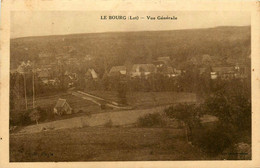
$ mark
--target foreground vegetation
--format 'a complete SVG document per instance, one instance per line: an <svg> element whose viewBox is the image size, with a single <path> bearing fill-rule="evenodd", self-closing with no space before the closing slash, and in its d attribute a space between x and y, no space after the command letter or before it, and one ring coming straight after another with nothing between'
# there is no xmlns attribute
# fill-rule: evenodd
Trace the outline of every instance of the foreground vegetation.
<svg viewBox="0 0 260 168"><path fill-rule="evenodd" d="M176 104L165 109L163 114L149 114L140 118L136 123L137 128L130 128L114 127L112 121L105 124L105 128L97 128L97 127L45 132L24 135L14 134L10 137L10 145L11 161L70 161L103 160L172 160L227 159L231 160L238 159L251 159L251 99L250 86L247 81L233 80L214 83L212 86L212 91L204 101L198 104ZM213 124L200 123L200 119L204 114L215 116L220 120ZM177 120L183 123L180 127L172 127L167 123L172 120Z"/></svg>
<svg viewBox="0 0 260 168"><path fill-rule="evenodd" d="M163 128L126 128L110 127L111 126L105 128L91 127L76 129L70 129L46 132L24 135L15 134L10 136L10 158L12 162L23 161L97 161L95 160L104 161L112 161L155 160L194 160L207 159L204 153L200 152L196 147L193 147L186 142L184 132L182 129Z"/></svg>

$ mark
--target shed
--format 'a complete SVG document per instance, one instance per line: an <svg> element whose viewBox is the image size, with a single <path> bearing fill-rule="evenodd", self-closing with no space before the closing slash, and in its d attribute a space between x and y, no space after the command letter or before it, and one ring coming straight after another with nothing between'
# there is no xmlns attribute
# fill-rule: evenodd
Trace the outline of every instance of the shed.
<svg viewBox="0 0 260 168"><path fill-rule="evenodd" d="M60 97L56 104L54 108L54 113L58 115L68 114L72 114L72 109L68 103L67 103L66 99L62 99Z"/></svg>

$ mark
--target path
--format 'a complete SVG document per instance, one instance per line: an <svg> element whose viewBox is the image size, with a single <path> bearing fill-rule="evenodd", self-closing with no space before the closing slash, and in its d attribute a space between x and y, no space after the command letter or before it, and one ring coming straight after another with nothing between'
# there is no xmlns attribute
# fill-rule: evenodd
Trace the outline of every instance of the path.
<svg viewBox="0 0 260 168"><path fill-rule="evenodd" d="M90 126L91 127L97 126L101 126L111 122L113 126L120 126L133 124L137 121L139 117L144 116L144 115L159 112L163 112L164 106L162 107L157 107L149 109L139 110L128 110L113 112L94 114L90 116L86 116L78 117L67 119L54 121L46 123L43 123L36 125L27 126L21 129L17 134L23 134L39 132L43 131L43 129L48 130L53 130L71 128L77 128Z"/></svg>
<svg viewBox="0 0 260 168"><path fill-rule="evenodd" d="M119 104L119 103L116 102L103 99L103 98L92 95L91 94L80 91L74 91L76 92L72 92L72 95L85 99L91 101L96 104L100 106L101 105L105 105L116 109L129 110L133 108L129 106L124 106Z"/></svg>

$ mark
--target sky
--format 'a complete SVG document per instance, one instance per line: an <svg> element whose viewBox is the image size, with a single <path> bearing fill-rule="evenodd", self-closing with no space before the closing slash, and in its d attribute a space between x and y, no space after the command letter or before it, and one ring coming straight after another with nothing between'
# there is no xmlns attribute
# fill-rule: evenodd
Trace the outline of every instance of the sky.
<svg viewBox="0 0 260 168"><path fill-rule="evenodd" d="M106 32L129 31L148 31L171 30L183 29L204 28L208 28L220 26L249 26L251 21L249 12L210 12L202 11L204 12L193 11L195 12L187 11L188 12L173 11L165 12L167 11L147 12L124 12L84 11L25 11L27 12L19 11L13 11L11 14L11 38L34 36L57 35L69 34L90 33ZM101 20L100 18L105 15L110 16L108 15L135 16L143 17L146 19L138 20ZM147 20L145 16L173 16L177 17L177 20Z"/></svg>

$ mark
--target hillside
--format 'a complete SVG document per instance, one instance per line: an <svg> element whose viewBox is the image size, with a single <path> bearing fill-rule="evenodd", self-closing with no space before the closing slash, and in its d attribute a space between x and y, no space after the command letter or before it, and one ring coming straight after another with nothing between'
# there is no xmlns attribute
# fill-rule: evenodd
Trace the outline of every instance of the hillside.
<svg viewBox="0 0 260 168"><path fill-rule="evenodd" d="M162 56L168 56L177 62L184 62L189 58L196 56L200 56L204 54L208 54L220 59L242 59L246 57L250 54L250 26L244 27L220 27L204 29L181 30L165 31L130 32L112 32L106 33L84 34L65 35L19 38L15 39L11 39L11 68L15 68L20 61L37 58L39 53L43 52L48 53L52 53L54 57L60 54L69 54L73 57L81 58L89 55L95 58L102 60L106 57L109 66L123 64L127 62L135 63L150 62L155 58Z"/></svg>

